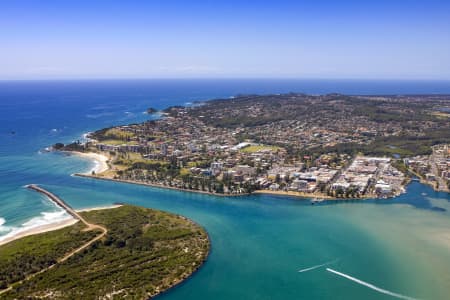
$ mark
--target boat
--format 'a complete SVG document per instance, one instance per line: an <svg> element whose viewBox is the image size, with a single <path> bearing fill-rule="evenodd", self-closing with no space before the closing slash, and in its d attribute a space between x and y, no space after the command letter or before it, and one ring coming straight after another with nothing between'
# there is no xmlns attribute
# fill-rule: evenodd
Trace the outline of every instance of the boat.
<svg viewBox="0 0 450 300"><path fill-rule="evenodd" d="M325 201L325 199L319 198L314 198L311 200L311 204L313 205L317 203L319 203Z"/></svg>

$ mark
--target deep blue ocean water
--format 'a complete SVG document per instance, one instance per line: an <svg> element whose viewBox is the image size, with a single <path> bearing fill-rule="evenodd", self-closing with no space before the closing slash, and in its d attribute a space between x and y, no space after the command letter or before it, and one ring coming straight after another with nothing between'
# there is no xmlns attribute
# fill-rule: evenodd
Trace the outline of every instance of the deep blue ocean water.
<svg viewBox="0 0 450 300"><path fill-rule="evenodd" d="M22 187L27 184L37 183L58 194L76 208L97 207L121 201L182 214L202 224L211 236L212 250L207 263L191 279L160 297L166 299L388 299L393 297L327 271L328 267L396 293L423 299L447 299L450 292L450 194L435 192L428 187L415 182L410 185L407 193L393 200L352 201L313 206L306 201L291 198L259 195L239 198L223 198L73 177L69 174L90 170L94 162L77 157L39 151L56 142L68 142L81 138L83 133L108 126L142 121L151 117L143 112L149 107L164 108L168 106L245 93L267 93L300 92L319 94L335 92L351 94L391 94L450 93L450 82L439 82L288 80L158 80L118 81L42 81L0 82L0 238L24 228L62 219L68 217L44 197ZM330 265L301 273L296 271L332 261Z"/></svg>

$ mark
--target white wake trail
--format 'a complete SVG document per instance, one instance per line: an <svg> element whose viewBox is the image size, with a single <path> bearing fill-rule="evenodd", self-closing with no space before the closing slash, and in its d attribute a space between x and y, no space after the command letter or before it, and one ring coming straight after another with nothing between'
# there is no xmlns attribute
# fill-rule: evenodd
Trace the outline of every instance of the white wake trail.
<svg viewBox="0 0 450 300"><path fill-rule="evenodd" d="M321 264L310 267L303 269L302 269L297 272L301 273L309 271L325 266L332 264L338 261L338 259L331 261Z"/></svg>
<svg viewBox="0 0 450 300"><path fill-rule="evenodd" d="M346 274L337 271L329 268L325 269L330 272L350 280L374 290L378 292L392 296L397 298L409 300L418 300L415 298L410 297L400 294L396 293L383 289L371 284L358 279Z"/></svg>

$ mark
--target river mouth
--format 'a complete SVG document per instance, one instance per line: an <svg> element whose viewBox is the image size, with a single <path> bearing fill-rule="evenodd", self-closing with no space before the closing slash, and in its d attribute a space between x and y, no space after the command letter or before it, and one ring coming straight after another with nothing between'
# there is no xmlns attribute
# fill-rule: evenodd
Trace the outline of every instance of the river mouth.
<svg viewBox="0 0 450 300"><path fill-rule="evenodd" d="M428 187L415 182L408 186L407 193L395 199L341 202L313 205L307 200L260 195L238 198L229 198L209 196L73 177L69 174L91 170L93 164L80 158L37 152L57 141L73 141L88 131L123 123L139 122L148 117L142 113L149 106L161 108L191 101L228 96L251 84L247 82L230 88L230 83L212 86L205 83L194 86L167 84L166 88L143 88L143 94L138 96L127 88L116 87L112 84L70 89L80 91L77 95L49 84L39 90L22 88L12 96L6 94L0 89L0 120L3 128L14 130L15 134L0 133L0 219L1 226L19 226L45 212L58 212L57 208L42 197L24 189L23 185L31 183L39 184L62 197L75 209L106 206L116 203L128 203L168 211L189 217L204 227L211 237L211 253L203 268L185 283L163 295L159 299L392 299L388 296L327 272L327 267L393 292L420 299L447 299L450 292L450 267L449 246L450 219L449 194L434 192ZM297 271L335 260L334 264L301 273ZM266 83L259 91L283 91ZM287 92L296 88L285 83ZM134 112L133 118L126 112ZM27 99L34 100L25 105Z"/></svg>
<svg viewBox="0 0 450 300"><path fill-rule="evenodd" d="M49 185L45 187L65 198L73 208L104 206L118 201L172 212L189 217L205 227L211 238L211 253L208 260L198 273L184 283L162 295L158 299L194 299L214 297L221 299L232 297L240 299L264 299L270 292L272 299L284 299L293 297L317 299L335 299L336 293L347 299L378 299L390 296L330 273L327 267L385 290L412 298L431 299L444 299L449 291L446 284L450 255L450 220L447 211L437 211L431 208L437 206L448 208L449 202L448 194L435 192L427 186L414 182L409 185L406 194L394 199L334 202L312 206L308 200L266 195L256 195L238 198L217 197L176 191L68 176L67 186ZM306 272L297 272L317 265L322 265ZM229 285L235 286L231 291Z"/></svg>

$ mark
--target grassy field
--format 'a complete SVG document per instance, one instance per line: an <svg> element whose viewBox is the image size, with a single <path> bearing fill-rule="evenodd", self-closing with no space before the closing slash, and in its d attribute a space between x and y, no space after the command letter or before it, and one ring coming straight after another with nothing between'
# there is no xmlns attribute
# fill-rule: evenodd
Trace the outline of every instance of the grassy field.
<svg viewBox="0 0 450 300"><path fill-rule="evenodd" d="M430 114L432 115L442 119L446 119L450 118L450 113L442 112L434 112Z"/></svg>
<svg viewBox="0 0 450 300"><path fill-rule="evenodd" d="M274 151L274 152L281 148L275 146L261 145L252 145L241 149L241 152L250 153L255 153L261 151L267 150Z"/></svg>
<svg viewBox="0 0 450 300"><path fill-rule="evenodd" d="M113 139L107 139L102 141L103 144L114 145L138 145L138 142L134 141L128 141Z"/></svg>
<svg viewBox="0 0 450 300"><path fill-rule="evenodd" d="M134 137L134 134L129 132L125 131L115 128L111 128L106 131L104 135L106 136L104 137L115 139L126 140Z"/></svg>
<svg viewBox="0 0 450 300"><path fill-rule="evenodd" d="M26 281L4 294L0 295L0 299L37 299L49 294L51 299L100 299L110 297L109 299L145 299L167 289L193 273L205 260L209 250L209 242L206 232L199 226L183 217L159 211L127 205L119 208L81 213L89 222L105 226L108 230L106 237L85 250L53 268ZM30 273L38 271L39 267L32 269L27 267L29 260L35 257L43 257L44 265L53 263L60 256L84 242L89 237L84 235L81 225L75 225L65 229L25 238L4 246L0 247L0 276L6 277L20 265ZM14 278L7 282L13 282L20 278Z"/></svg>

